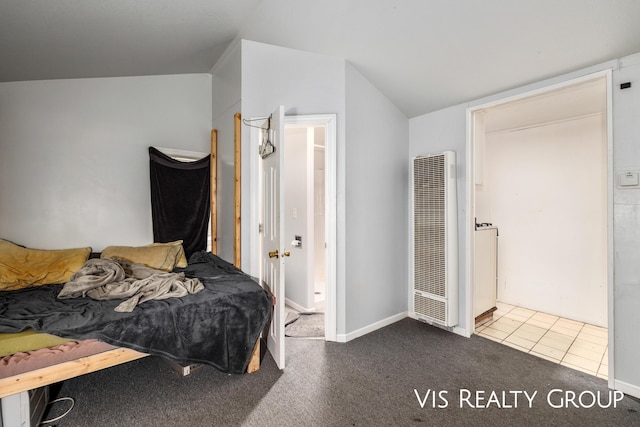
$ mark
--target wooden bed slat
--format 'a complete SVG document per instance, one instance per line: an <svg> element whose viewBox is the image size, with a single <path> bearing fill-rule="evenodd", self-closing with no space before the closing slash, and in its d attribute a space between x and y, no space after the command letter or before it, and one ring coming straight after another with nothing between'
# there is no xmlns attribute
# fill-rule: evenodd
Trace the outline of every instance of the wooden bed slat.
<svg viewBox="0 0 640 427"><path fill-rule="evenodd" d="M234 239L234 264L239 270L241 267L241 114L237 112L234 116L234 200L235 209L234 218L235 222Z"/></svg>
<svg viewBox="0 0 640 427"><path fill-rule="evenodd" d="M46 367L15 376L0 379L0 398L24 391L33 389L65 380L78 376L138 359L148 356L148 354L138 352L134 350L123 348L117 348L115 349Z"/></svg>
<svg viewBox="0 0 640 427"><path fill-rule="evenodd" d="M247 369L247 373L253 373L259 370L260 368L260 338L259 338L256 343L249 362Z"/></svg>
<svg viewBox="0 0 640 427"><path fill-rule="evenodd" d="M211 132L211 148L210 179L210 198L211 202L210 205L211 213L211 252L217 255L217 130L213 129Z"/></svg>

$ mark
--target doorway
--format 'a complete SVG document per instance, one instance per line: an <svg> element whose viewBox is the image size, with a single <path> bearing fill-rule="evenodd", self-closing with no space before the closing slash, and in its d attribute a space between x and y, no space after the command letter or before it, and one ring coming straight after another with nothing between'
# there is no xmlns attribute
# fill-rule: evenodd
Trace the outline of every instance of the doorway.
<svg viewBox="0 0 640 427"><path fill-rule="evenodd" d="M470 109L470 141L468 148L470 156L469 211L469 292L471 311L467 317L472 331L477 332L493 319L490 313L476 322L476 315L485 310L477 296L487 286L495 292L493 307L509 307L516 307L517 315L528 315L532 321L531 325L524 319L502 319L505 329L499 333L512 336L511 342L503 337L495 340L507 342L535 354L534 345L542 349L541 339L555 333L542 331L541 326L532 324L541 319L564 318L557 326L559 330L575 321L598 328L584 331L601 333L612 326L608 299L611 280L609 257L611 229L610 166L610 72L603 72L528 94ZM487 228L497 229L498 242L494 262L495 275L489 280L478 277L479 272L487 271L485 252L477 247L482 241L479 234L487 234ZM520 336L510 335L522 328Z"/></svg>
<svg viewBox="0 0 640 427"><path fill-rule="evenodd" d="M286 244L290 245L290 252L285 275L285 297L286 301L285 336L307 338L325 338L324 323L326 259L325 219L326 213L325 199L326 125L322 123L303 122L285 119L284 133L285 141L284 165L283 170L285 183L284 210L284 231Z"/></svg>
<svg viewBox="0 0 640 427"><path fill-rule="evenodd" d="M336 327L337 236L337 147L336 114L284 117L284 106L279 105L270 116L250 119L246 122L264 121L266 125L252 125L250 142L256 149L250 151L251 163L257 174L256 179L251 180L251 235L251 271L257 272L260 281L271 290L274 305L272 320L267 341L268 348L280 370L285 368L285 324L286 264L292 255L284 234L284 225L286 192L284 174L281 170L287 166L284 156L286 151L284 133L285 122L291 124L324 126L325 204L325 240L325 294L324 339L328 341L336 341L337 335Z"/></svg>

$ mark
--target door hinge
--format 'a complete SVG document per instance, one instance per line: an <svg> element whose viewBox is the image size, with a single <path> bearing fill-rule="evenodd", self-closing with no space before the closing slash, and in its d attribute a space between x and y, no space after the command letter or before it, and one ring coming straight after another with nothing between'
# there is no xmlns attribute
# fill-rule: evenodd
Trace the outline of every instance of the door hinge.
<svg viewBox="0 0 640 427"><path fill-rule="evenodd" d="M263 229L263 227L262 223L259 223L258 226L258 232L261 233L262 233Z"/></svg>

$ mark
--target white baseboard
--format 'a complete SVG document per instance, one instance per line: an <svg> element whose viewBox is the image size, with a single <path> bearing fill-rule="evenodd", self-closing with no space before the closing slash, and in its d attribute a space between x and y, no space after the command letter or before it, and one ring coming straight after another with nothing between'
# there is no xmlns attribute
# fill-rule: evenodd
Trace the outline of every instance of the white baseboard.
<svg viewBox="0 0 640 427"><path fill-rule="evenodd" d="M345 334L337 334L336 338L337 342L345 343L359 337L389 325L405 318L408 316L408 312L402 312L364 327L352 332Z"/></svg>
<svg viewBox="0 0 640 427"><path fill-rule="evenodd" d="M314 312L316 311L315 307L310 308L306 308L294 302L287 298L285 298L285 304L299 312L309 313Z"/></svg>
<svg viewBox="0 0 640 427"><path fill-rule="evenodd" d="M614 387L613 388L636 398L640 398L640 386L634 385L618 380L613 380Z"/></svg>

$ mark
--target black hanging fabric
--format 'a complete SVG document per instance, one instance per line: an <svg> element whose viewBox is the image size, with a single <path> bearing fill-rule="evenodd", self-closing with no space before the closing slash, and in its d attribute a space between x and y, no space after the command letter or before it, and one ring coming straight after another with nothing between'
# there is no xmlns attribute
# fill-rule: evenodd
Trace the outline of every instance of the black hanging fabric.
<svg viewBox="0 0 640 427"><path fill-rule="evenodd" d="M210 209L210 156L191 162L184 162L173 159L153 147L149 147L152 218L154 242L164 243L183 239L183 246L188 259L193 252L207 249L207 238Z"/></svg>

